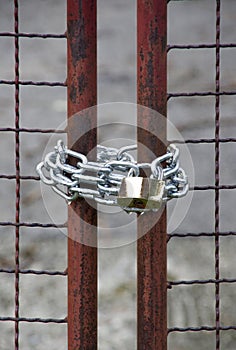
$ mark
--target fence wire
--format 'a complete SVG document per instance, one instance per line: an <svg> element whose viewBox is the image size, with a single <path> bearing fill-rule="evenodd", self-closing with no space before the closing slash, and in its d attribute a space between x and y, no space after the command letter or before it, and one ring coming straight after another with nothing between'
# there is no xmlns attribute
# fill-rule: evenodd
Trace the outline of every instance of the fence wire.
<svg viewBox="0 0 236 350"><path fill-rule="evenodd" d="M66 224L60 224L36 222L23 222L21 219L21 185L24 180L39 181L38 176L26 175L21 175L21 140L20 136L24 133L30 134L35 133L49 134L66 132L62 130L33 128L21 128L21 101L20 92L21 86L52 87L66 87L66 82L62 81L44 81L22 80L20 78L21 63L20 56L20 41L22 38L31 40L35 39L40 40L40 39L47 40L53 39L66 40L66 34L34 33L22 33L19 29L21 24L20 19L20 9L21 1L13 0L12 2L14 22L14 31L10 32L0 32L0 39L5 37L14 39L14 80L8 80L0 79L0 86L14 85L15 92L14 97L14 110L15 118L14 127L0 127L0 133L7 133L11 132L15 134L15 154L10 156L15 158L15 174L1 174L0 179L11 180L15 181L15 221L0 221L0 227L13 227L15 231L15 257L14 268L0 268L0 273L15 275L15 298L14 317L6 316L0 316L0 322L14 322L15 326L14 333L14 349L17 350L21 348L20 343L20 323L27 323L60 324L67 323L67 317L62 318L20 317L20 298L22 294L20 286L21 275L33 275L37 276L41 275L50 276L67 276L67 268L63 271L50 271L43 269L39 270L31 269L22 269L20 255L20 231L22 227L49 229L66 227ZM11 340L8 339L8 345L10 349ZM61 22L62 27L65 27L66 23Z"/></svg>

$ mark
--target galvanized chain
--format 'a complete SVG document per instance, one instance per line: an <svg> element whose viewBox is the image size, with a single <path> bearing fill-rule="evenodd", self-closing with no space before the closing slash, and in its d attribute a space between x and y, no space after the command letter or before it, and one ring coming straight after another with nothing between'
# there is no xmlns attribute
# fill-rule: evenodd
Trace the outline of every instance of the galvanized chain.
<svg viewBox="0 0 236 350"><path fill-rule="evenodd" d="M126 146L119 149L97 145L97 161L88 161L87 157L81 153L76 152L69 149L64 145L63 141L59 140L53 151L47 154L42 162L38 164L36 170L42 182L50 187L58 194L67 200L68 204L80 197L96 200L95 201L100 204L111 205L117 205L117 199L123 179L129 177L138 177L141 169L149 168L151 172L150 178L164 181L164 194L162 200L165 202L173 198L177 198L185 196L189 189L187 176L184 171L179 165L179 150L174 144L170 144L167 149L167 153L157 158L151 163L137 163L133 157L129 152L136 149L137 145ZM146 210L133 207L126 211L143 212ZM69 156L71 162L72 158L77 165L68 164ZM165 162L166 166L162 166Z"/></svg>

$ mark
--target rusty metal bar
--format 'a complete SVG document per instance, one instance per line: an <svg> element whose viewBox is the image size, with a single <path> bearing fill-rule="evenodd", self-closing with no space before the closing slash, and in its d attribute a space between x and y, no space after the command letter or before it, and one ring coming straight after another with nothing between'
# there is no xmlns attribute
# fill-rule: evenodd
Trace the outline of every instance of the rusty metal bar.
<svg viewBox="0 0 236 350"><path fill-rule="evenodd" d="M142 237L138 240L137 253L137 261L138 277L137 286L138 320L138 350L153 349L158 349L165 350L167 347L167 309L166 300L167 296L166 267L166 214L165 211L157 224ZM138 0L137 17L137 24L138 28L137 39L137 103L153 109L166 116L166 102L167 98L166 89L166 37L167 15L167 5L166 0ZM154 140L146 130L152 130L155 135L162 133L163 138L166 139L166 125L160 125L148 115L142 115L138 112L138 142L143 144L157 155L164 153L166 151L165 146L158 140ZM139 238L153 213L148 213L139 218L138 233ZM149 160L149 155L139 149L138 152L138 157L140 161Z"/></svg>
<svg viewBox="0 0 236 350"><path fill-rule="evenodd" d="M97 349L97 248L84 245L75 239L79 235L90 235L93 229L92 224L95 228L97 224L97 217L96 210L91 207L83 200L74 203L69 206L68 215L68 325L68 350L82 349ZM96 10L96 0L67 0L67 53L68 75L67 79L68 93L68 119L76 113L97 104L97 51ZM96 126L97 122L95 117L92 115L85 118L77 118L76 123L76 130L83 130L85 122L90 125L90 131L82 138L73 145L72 129L68 128L68 143L74 150L86 154L97 145L96 130ZM90 229L84 225L83 220L90 224ZM83 81L83 87L80 86L80 81Z"/></svg>

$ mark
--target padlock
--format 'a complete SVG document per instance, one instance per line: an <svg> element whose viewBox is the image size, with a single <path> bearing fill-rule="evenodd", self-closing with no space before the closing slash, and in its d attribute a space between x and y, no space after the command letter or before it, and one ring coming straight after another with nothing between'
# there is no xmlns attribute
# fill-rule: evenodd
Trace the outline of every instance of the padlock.
<svg viewBox="0 0 236 350"><path fill-rule="evenodd" d="M158 209L161 207L165 189L165 181L155 178L131 177L127 177L122 180L119 192L117 199L117 204L125 210L128 211L135 211L134 208L141 209Z"/></svg>

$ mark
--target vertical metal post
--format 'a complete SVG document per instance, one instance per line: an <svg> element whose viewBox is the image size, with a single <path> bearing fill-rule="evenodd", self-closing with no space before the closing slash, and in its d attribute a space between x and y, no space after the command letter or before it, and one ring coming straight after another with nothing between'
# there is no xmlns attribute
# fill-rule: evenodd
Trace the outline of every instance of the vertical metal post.
<svg viewBox="0 0 236 350"><path fill-rule="evenodd" d="M83 200L79 200L69 206L68 217L68 327L68 350L75 350L97 349L97 248L84 245L72 238L81 235L90 235L89 229L93 230L97 223L96 210L92 208ZM67 0L67 25L68 47L68 75L67 79L68 91L68 119L77 112L97 104L97 59L96 0ZM89 126L89 132L76 143L72 145L72 137L70 127L68 133L68 144L75 150L86 154L97 145L96 132L96 116L88 113L85 121L83 117L76 121L76 129L83 130L84 123ZM90 226L84 224L85 220Z"/></svg>
<svg viewBox="0 0 236 350"><path fill-rule="evenodd" d="M138 350L152 349L165 350L167 347L167 309L166 300L167 296L166 279L166 213L165 211L157 224L142 237L138 241L137 253L138 267L138 284L137 288L138 300ZM138 0L137 17L138 32L137 37L137 98L138 104L154 109L165 116L166 114L166 52L167 0ZM138 142L143 144L157 155L166 152L166 147L160 141L155 139L147 130L153 130L153 135L162 133L162 138L166 138L166 125L161 125L148 115L138 114ZM139 237L148 225L152 212L139 217L138 234ZM146 155L144 150L138 150L138 155L139 161L150 161L148 153Z"/></svg>

